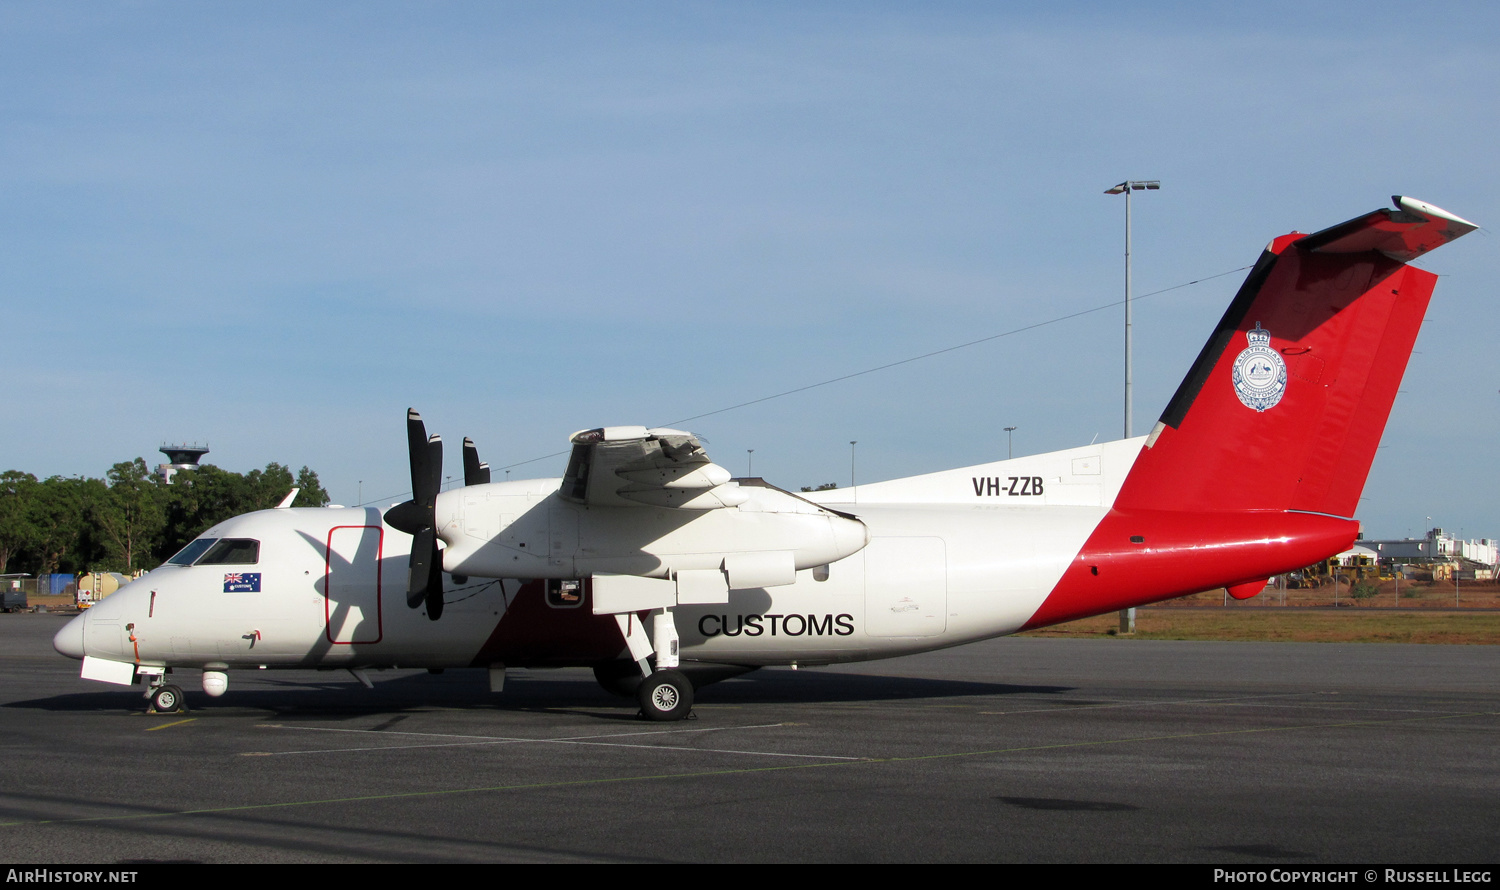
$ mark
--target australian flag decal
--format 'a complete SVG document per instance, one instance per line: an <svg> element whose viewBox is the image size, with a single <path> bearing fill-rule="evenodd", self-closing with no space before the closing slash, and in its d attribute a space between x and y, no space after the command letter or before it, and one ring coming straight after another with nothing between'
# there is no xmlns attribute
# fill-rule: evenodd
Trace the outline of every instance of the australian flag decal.
<svg viewBox="0 0 1500 890"><path fill-rule="evenodd" d="M260 592L261 573L225 573L223 591L227 593L232 592Z"/></svg>

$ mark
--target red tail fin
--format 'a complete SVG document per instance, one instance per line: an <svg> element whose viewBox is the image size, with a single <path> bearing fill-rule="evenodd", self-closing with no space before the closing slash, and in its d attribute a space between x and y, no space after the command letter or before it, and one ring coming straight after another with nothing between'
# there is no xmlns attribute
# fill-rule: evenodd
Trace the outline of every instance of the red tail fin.
<svg viewBox="0 0 1500 890"><path fill-rule="evenodd" d="M1378 211L1310 236L1287 234L1268 246L1162 416L1116 502L1117 508L1191 511L1292 510L1352 517L1437 277L1404 262L1473 229L1473 225L1428 205L1397 197L1398 211Z"/></svg>
<svg viewBox="0 0 1500 890"><path fill-rule="evenodd" d="M1377 211L1311 236L1292 234L1276 239L1263 254L1151 434L1114 503L1025 628L1033 628L1218 587L1233 587L1237 596L1257 591L1269 576L1311 564L1350 545L1358 532L1352 517L1436 280L1434 275L1404 263L1476 227L1432 206L1397 197L1397 211Z"/></svg>

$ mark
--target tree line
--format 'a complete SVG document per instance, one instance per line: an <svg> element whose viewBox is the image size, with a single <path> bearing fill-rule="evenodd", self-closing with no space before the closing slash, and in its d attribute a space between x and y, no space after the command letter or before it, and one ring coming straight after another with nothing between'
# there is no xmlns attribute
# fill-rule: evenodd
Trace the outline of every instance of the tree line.
<svg viewBox="0 0 1500 890"><path fill-rule="evenodd" d="M104 479L54 476L39 481L33 474L12 470L0 474L0 573L23 572L34 575L95 571L131 572L156 567L214 524L238 514L276 506L293 487L301 488L294 506L324 507L330 502L315 473L305 466L294 476L288 468L275 462L241 475L206 463L195 470L177 473L171 486L162 482L141 457L111 466Z"/></svg>

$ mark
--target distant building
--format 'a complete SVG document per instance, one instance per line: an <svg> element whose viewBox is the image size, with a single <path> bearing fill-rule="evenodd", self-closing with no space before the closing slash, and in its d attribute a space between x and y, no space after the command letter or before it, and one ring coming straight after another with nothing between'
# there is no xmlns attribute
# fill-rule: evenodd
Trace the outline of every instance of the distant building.
<svg viewBox="0 0 1500 890"><path fill-rule="evenodd" d="M1380 561L1385 564L1418 567L1432 571L1434 577L1454 577L1485 580L1495 577L1497 564L1500 560L1500 541L1494 539L1462 540L1447 534L1439 527L1428 531L1426 537L1418 539L1361 540L1359 544L1376 552Z"/></svg>
<svg viewBox="0 0 1500 890"><path fill-rule="evenodd" d="M1334 557L1341 566L1348 566L1371 565L1381 558L1379 553L1370 546L1370 542L1361 541L1349 549L1338 554Z"/></svg>
<svg viewBox="0 0 1500 890"><path fill-rule="evenodd" d="M157 474L165 484L172 484L172 477L180 472L196 470L203 455L207 454L210 450L207 445L190 444L170 445L165 444L158 449L168 458L169 463L158 465L156 470Z"/></svg>
<svg viewBox="0 0 1500 890"><path fill-rule="evenodd" d="M1493 539L1461 540L1447 534L1440 528L1430 529L1425 538L1386 540L1361 540L1361 545L1376 551L1381 560L1398 563L1419 563L1447 561L1458 559L1493 567L1500 561L1500 543Z"/></svg>

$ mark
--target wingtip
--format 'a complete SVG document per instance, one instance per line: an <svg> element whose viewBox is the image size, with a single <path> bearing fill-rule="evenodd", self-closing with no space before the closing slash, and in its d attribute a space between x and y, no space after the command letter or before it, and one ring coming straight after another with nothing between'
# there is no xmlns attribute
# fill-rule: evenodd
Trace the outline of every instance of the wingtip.
<svg viewBox="0 0 1500 890"><path fill-rule="evenodd" d="M1450 224L1450 228L1459 227L1463 230L1457 234L1463 234L1479 228L1478 224L1473 223L1432 204L1408 196L1392 195L1392 202L1397 208L1430 220L1443 220Z"/></svg>

